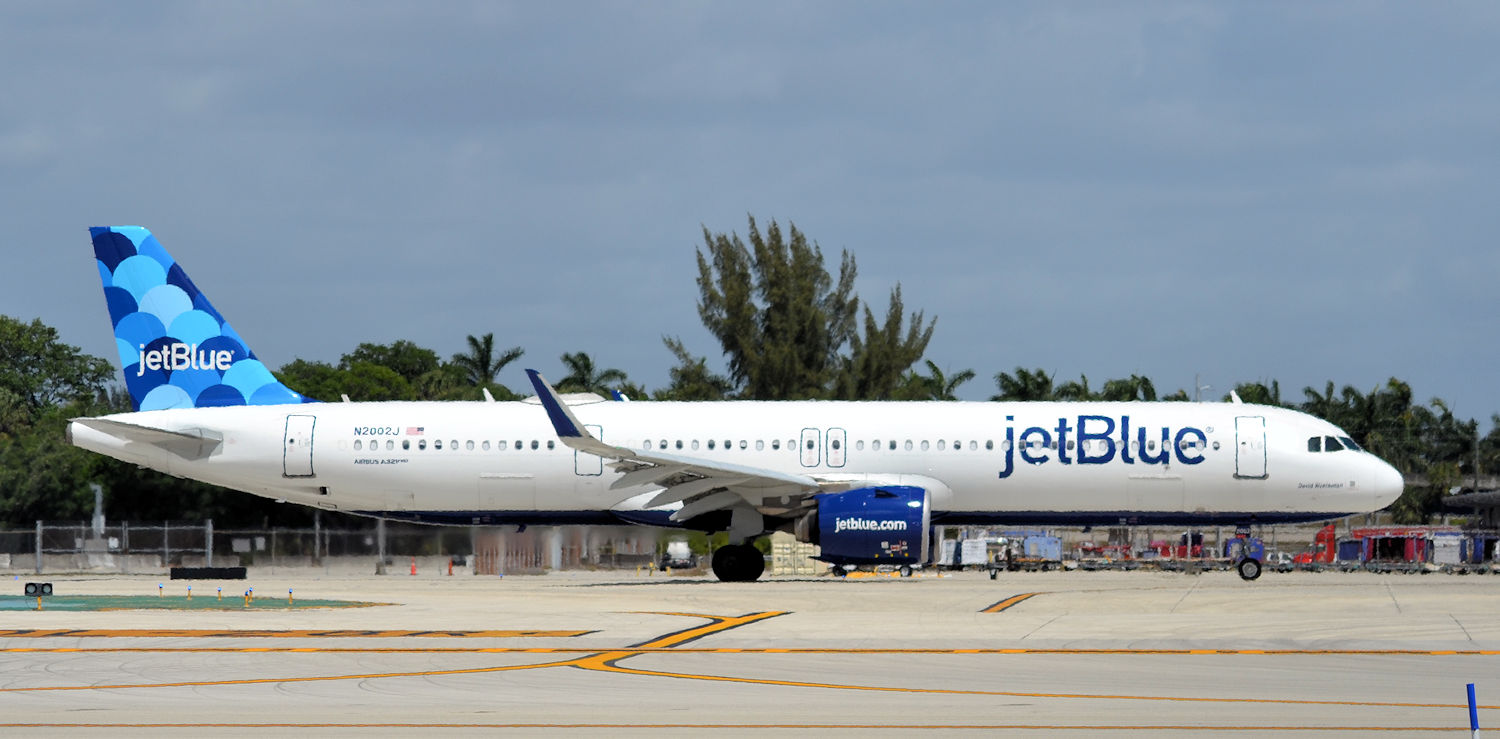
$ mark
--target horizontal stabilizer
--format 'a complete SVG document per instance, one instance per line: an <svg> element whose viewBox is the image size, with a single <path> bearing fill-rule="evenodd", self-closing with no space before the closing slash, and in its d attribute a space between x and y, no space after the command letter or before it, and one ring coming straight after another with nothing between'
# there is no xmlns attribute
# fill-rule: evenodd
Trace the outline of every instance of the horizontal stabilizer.
<svg viewBox="0 0 1500 739"><path fill-rule="evenodd" d="M217 451L222 444L222 434L204 429L194 429L182 431L173 431L101 418L77 418L72 422L111 436L129 441L152 445L188 460L204 459Z"/></svg>

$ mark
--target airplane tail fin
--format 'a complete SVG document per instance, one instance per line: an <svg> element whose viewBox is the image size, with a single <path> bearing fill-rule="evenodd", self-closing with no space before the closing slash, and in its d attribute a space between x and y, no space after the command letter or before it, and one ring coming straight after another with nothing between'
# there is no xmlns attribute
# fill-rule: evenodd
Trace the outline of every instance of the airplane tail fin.
<svg viewBox="0 0 1500 739"><path fill-rule="evenodd" d="M151 233L138 225L89 228L126 384L135 410L242 405L272 405L312 402L277 381Z"/></svg>

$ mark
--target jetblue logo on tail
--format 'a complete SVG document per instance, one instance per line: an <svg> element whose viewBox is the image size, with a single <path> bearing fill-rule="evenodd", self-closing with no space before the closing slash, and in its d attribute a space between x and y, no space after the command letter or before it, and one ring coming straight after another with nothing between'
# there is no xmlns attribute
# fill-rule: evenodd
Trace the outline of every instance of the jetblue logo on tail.
<svg viewBox="0 0 1500 739"><path fill-rule="evenodd" d="M143 377L147 369L157 370L214 369L222 372L229 369L232 363L233 352L227 350L209 351L200 351L199 346L176 343L149 352L144 344L139 346L139 360L137 376Z"/></svg>
<svg viewBox="0 0 1500 739"><path fill-rule="evenodd" d="M310 402L277 381L147 229L133 226L90 228L97 264L111 318L126 385L136 410L238 405L265 405Z"/></svg>

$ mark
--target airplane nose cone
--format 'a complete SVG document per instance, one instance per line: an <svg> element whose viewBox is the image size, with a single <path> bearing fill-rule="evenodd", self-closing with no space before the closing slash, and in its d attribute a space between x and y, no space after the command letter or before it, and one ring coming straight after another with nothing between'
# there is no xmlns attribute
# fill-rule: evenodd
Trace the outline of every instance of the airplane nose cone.
<svg viewBox="0 0 1500 739"><path fill-rule="evenodd" d="M1374 474L1373 495L1375 499L1373 508L1378 509L1384 508L1394 502L1403 494L1405 485L1404 477L1397 469L1385 462L1377 460L1378 466Z"/></svg>

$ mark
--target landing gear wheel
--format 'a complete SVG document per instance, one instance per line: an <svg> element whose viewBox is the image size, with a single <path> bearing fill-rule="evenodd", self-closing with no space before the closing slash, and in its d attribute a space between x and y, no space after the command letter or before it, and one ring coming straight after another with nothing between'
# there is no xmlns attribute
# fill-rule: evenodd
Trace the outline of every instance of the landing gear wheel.
<svg viewBox="0 0 1500 739"><path fill-rule="evenodd" d="M1252 558L1246 558L1239 561L1235 567L1239 575L1243 580L1252 581L1256 579L1261 575L1262 569L1262 565L1259 560Z"/></svg>
<svg viewBox="0 0 1500 739"><path fill-rule="evenodd" d="M902 565L899 569L900 576L904 578L911 577L913 573L913 568L909 565Z"/></svg>
<svg viewBox="0 0 1500 739"><path fill-rule="evenodd" d="M711 565L713 572L719 580L729 582L746 582L758 580L764 570L764 558L760 551L750 544L723 546L713 552Z"/></svg>

